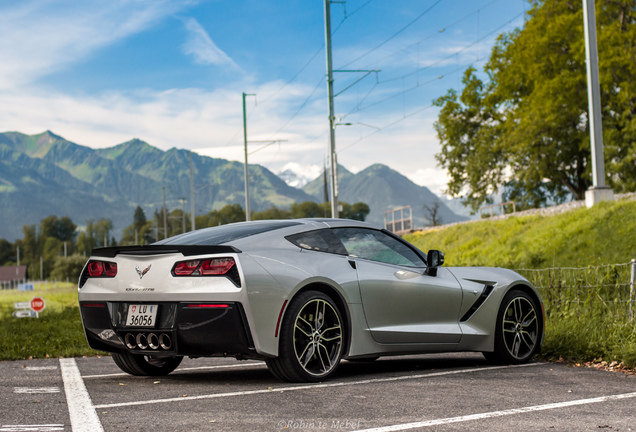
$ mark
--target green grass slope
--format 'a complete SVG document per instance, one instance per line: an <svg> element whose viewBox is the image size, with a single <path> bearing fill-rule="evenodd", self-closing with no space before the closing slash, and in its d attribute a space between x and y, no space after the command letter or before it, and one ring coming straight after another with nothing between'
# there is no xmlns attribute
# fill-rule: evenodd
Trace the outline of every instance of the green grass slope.
<svg viewBox="0 0 636 432"><path fill-rule="evenodd" d="M557 278L550 289L540 288L546 307L546 335L542 350L543 357L555 360L562 359L574 363L614 364L633 369L636 365L636 326L627 317L627 305L629 301L628 270L623 270L622 280L614 280L619 266L614 265L629 263L636 255L636 200L621 200L601 203L590 209L584 207L551 216L517 216L502 220L488 220L451 226L404 236L422 250L437 249L444 251L448 266L492 266L516 269L537 269L555 267L585 267L603 265L607 276L600 286L590 283L585 277L562 285ZM554 271L558 278L562 277L561 271ZM593 268L584 271L596 273Z"/></svg>
<svg viewBox="0 0 636 432"><path fill-rule="evenodd" d="M585 267L591 265L626 263L636 257L636 202L631 199L602 203L589 209L584 207L552 216L527 216L513 217L503 220L486 220L430 230L425 232L409 234L403 237L425 252L432 248L444 251L447 266L489 266L510 268Z"/></svg>

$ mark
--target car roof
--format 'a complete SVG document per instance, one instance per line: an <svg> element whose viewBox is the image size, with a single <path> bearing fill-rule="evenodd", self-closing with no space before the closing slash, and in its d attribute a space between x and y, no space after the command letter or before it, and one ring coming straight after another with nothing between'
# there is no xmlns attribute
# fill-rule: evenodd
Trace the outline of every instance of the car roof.
<svg viewBox="0 0 636 432"><path fill-rule="evenodd" d="M365 222L343 219L312 218L294 219L263 220L240 222L200 229L175 236L154 243L154 245L215 245L243 243L247 240L254 240L254 236L263 237L278 237L314 229L323 229L335 227L361 227L377 229L379 228Z"/></svg>

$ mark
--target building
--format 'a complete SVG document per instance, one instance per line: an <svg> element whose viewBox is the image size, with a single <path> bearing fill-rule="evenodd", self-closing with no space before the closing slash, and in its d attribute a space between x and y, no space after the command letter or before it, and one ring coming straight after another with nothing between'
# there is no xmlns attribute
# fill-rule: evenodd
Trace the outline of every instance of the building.
<svg viewBox="0 0 636 432"><path fill-rule="evenodd" d="M27 265L20 265L18 266L0 266L0 287L3 289L17 289L19 284L26 283L27 279Z"/></svg>

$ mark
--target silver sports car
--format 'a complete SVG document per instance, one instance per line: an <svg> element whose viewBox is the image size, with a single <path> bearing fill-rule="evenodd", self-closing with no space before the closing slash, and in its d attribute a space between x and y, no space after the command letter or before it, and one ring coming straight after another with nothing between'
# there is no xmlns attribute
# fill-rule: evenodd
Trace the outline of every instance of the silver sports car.
<svg viewBox="0 0 636 432"><path fill-rule="evenodd" d="M280 379L297 382L322 381L334 374L341 360L373 360L381 356L458 351L479 351L490 361L511 364L527 362L540 349L544 332L543 303L537 290L519 274L502 268L445 268L442 252L433 249L425 254L398 236L363 222L334 219L308 219L246 222L192 231L146 246L129 246L95 249L79 279L79 299L82 321L90 347L109 352L121 370L134 375L163 375L172 372L184 357L221 356L264 360L272 373Z"/></svg>

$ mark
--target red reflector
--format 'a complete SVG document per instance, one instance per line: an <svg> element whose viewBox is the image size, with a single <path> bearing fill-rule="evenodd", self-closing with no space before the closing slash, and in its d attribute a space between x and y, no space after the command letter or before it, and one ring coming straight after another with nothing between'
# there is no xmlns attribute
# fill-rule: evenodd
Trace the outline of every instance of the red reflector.
<svg viewBox="0 0 636 432"><path fill-rule="evenodd" d="M275 337L278 337L280 323L283 315L283 313L288 302L288 300L285 300L281 308L277 322L276 327L275 333Z"/></svg>
<svg viewBox="0 0 636 432"><path fill-rule="evenodd" d="M85 307L105 307L105 304L103 303L83 303L82 306Z"/></svg>
<svg viewBox="0 0 636 432"><path fill-rule="evenodd" d="M224 275L233 267L235 263L233 258L217 258L215 259L211 259L204 261L199 270L202 275Z"/></svg>
<svg viewBox="0 0 636 432"><path fill-rule="evenodd" d="M231 307L227 304L187 304L186 307L189 308L228 308Z"/></svg>
<svg viewBox="0 0 636 432"><path fill-rule="evenodd" d="M198 260L194 260L192 261L185 261L177 263L174 269L174 275L185 276L190 275L198 268L200 261Z"/></svg>
<svg viewBox="0 0 636 432"><path fill-rule="evenodd" d="M93 277L97 277L101 276L104 270L104 267L102 262L98 261L90 261L88 265L88 271L90 276Z"/></svg>

